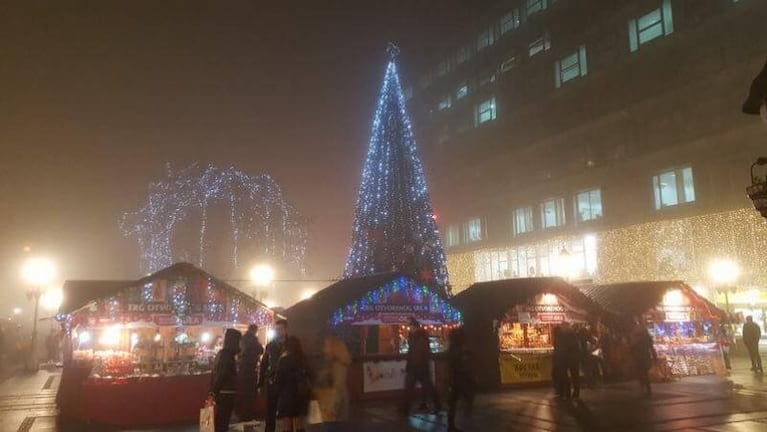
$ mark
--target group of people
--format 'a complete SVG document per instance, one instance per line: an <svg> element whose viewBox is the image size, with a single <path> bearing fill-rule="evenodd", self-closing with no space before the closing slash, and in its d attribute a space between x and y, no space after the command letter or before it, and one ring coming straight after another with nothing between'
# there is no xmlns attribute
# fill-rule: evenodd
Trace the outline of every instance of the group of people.
<svg viewBox="0 0 767 432"><path fill-rule="evenodd" d="M255 419L255 410L257 395L262 394L266 403L265 432L275 432L279 420L282 432L305 432L304 418L308 415L311 400L316 399L320 408L324 425L327 431L338 431L348 414L349 400L346 380L351 357L343 342L333 337L327 338L324 343L324 361L315 374L311 374L308 362L299 339L288 334L288 321L279 319L275 325L275 337L264 348L257 339L257 326L251 325L244 335L235 329L226 329L223 346L216 356L212 373L208 402L214 405L215 432L227 432L233 411L237 413L239 418L247 422Z"/></svg>

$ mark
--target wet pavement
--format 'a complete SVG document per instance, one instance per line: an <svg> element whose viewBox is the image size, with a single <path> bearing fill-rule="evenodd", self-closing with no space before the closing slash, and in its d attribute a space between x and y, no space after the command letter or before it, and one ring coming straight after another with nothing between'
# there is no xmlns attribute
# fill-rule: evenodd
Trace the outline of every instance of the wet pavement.
<svg viewBox="0 0 767 432"><path fill-rule="evenodd" d="M685 378L675 382L654 385L654 395L649 398L641 396L636 383L624 383L584 390L581 401L567 402L556 400L548 388L517 390L478 396L473 417L466 418L459 414L459 426L467 432L508 431L767 431L767 385L760 376L755 376L742 359L737 359L732 375L726 378L709 376ZM18 373L0 384L0 431L15 432L52 431L60 432L77 431L90 432L98 429L84 425L60 427L56 424L55 395L60 373L54 369L31 374ZM354 418L349 431L403 431L446 432L445 417L417 413L406 420L399 417L393 403L378 403L354 406ZM194 425L184 427L160 429L154 431L189 432L198 430Z"/></svg>

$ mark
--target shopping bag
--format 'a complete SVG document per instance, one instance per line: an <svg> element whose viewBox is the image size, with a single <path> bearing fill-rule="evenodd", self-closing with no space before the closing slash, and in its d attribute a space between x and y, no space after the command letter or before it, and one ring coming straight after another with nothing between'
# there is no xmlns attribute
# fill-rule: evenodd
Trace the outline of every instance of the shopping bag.
<svg viewBox="0 0 767 432"><path fill-rule="evenodd" d="M200 432L215 432L214 417L214 405L206 405L204 408L200 409L200 415L199 420Z"/></svg>
<svg viewBox="0 0 767 432"><path fill-rule="evenodd" d="M309 406L309 413L307 419L307 424L314 425L323 423L323 417L320 408L319 402L316 400L311 400Z"/></svg>

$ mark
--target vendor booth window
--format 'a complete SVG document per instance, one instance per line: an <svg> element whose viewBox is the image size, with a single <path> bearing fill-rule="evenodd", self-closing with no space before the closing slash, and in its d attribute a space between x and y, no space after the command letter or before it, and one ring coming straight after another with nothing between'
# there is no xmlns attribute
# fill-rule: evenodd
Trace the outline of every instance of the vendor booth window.
<svg viewBox="0 0 767 432"><path fill-rule="evenodd" d="M593 189L587 191L581 192L576 195L576 211L579 222L584 222L599 219L602 217L602 208L601 189Z"/></svg>
<svg viewBox="0 0 767 432"><path fill-rule="evenodd" d="M695 202L695 190L692 167L685 167L672 170L666 171L653 176L653 186L655 209L660 209L684 203Z"/></svg>
<svg viewBox="0 0 767 432"><path fill-rule="evenodd" d="M541 225L544 229L557 227L565 225L564 198L558 198L545 201L541 203Z"/></svg>

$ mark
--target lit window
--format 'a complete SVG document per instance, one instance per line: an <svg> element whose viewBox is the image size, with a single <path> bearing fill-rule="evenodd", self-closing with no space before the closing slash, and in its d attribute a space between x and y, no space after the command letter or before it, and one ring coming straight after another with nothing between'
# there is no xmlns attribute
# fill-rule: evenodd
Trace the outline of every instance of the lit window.
<svg viewBox="0 0 767 432"><path fill-rule="evenodd" d="M545 10L548 6L548 0L526 0L526 7L525 11L527 16L530 16L538 12Z"/></svg>
<svg viewBox="0 0 767 432"><path fill-rule="evenodd" d="M693 176L693 172L691 167L687 167L659 173L661 174L653 176L653 184L655 208L659 209L684 203L694 202L696 198Z"/></svg>
<svg viewBox="0 0 767 432"><path fill-rule="evenodd" d="M440 62L437 67L437 77L441 77L447 74L450 70L450 64L449 60L445 60L441 62Z"/></svg>
<svg viewBox="0 0 767 432"><path fill-rule="evenodd" d="M555 84L558 89L561 85L573 79L587 75L587 63L585 46L582 45L577 51L555 62Z"/></svg>
<svg viewBox="0 0 767 432"><path fill-rule="evenodd" d="M564 198L558 198L545 201L541 203L541 227L545 229L557 227L565 225Z"/></svg>
<svg viewBox="0 0 767 432"><path fill-rule="evenodd" d="M494 32L492 26L479 35L477 39L477 51L481 50L491 45L495 42Z"/></svg>
<svg viewBox="0 0 767 432"><path fill-rule="evenodd" d="M601 197L601 193L600 189L593 189L576 194L576 210L578 221L582 222L600 219L603 214Z"/></svg>
<svg viewBox="0 0 767 432"><path fill-rule="evenodd" d="M531 232L534 230L533 223L533 214L532 207L528 206L526 207L516 208L513 213L514 213L513 228L514 235L519 235Z"/></svg>
<svg viewBox="0 0 767 432"><path fill-rule="evenodd" d="M458 87L456 91L456 100L461 99L467 96L469 92L469 88L467 83L463 81Z"/></svg>
<svg viewBox="0 0 767 432"><path fill-rule="evenodd" d="M458 225L450 225L447 229L446 238L446 242L448 247L456 246L460 244L460 230Z"/></svg>
<svg viewBox="0 0 767 432"><path fill-rule="evenodd" d="M447 95L439 101L437 107L438 110L441 111L448 109L451 107L451 99L450 95Z"/></svg>
<svg viewBox="0 0 767 432"><path fill-rule="evenodd" d="M542 36L529 44L528 49L529 56L532 57L542 52L549 50L551 46L549 34L547 33Z"/></svg>
<svg viewBox="0 0 767 432"><path fill-rule="evenodd" d="M479 125L496 119L497 114L496 109L495 96L490 98L478 104L476 108L476 119L475 124Z"/></svg>
<svg viewBox="0 0 767 432"><path fill-rule="evenodd" d="M506 33L519 27L520 25L520 18L519 9L513 9L503 16L500 21L500 35L504 35Z"/></svg>
<svg viewBox="0 0 767 432"><path fill-rule="evenodd" d="M516 65L517 64L517 60L516 55L512 53L512 54L507 55L505 59L500 63L499 69L503 72L508 72L512 70Z"/></svg>
<svg viewBox="0 0 767 432"><path fill-rule="evenodd" d="M628 26L630 47L632 52L637 51L640 46L657 38L673 33L673 16L671 0L663 0L662 7L654 10L636 19L629 20Z"/></svg>
<svg viewBox="0 0 767 432"><path fill-rule="evenodd" d="M471 53L469 47L465 46L459 48L455 56L455 63L457 64L461 64L469 60L470 56L471 58Z"/></svg>
<svg viewBox="0 0 767 432"><path fill-rule="evenodd" d="M483 226L481 218L474 218L466 222L464 226L464 235L467 242L477 242L483 240Z"/></svg>

